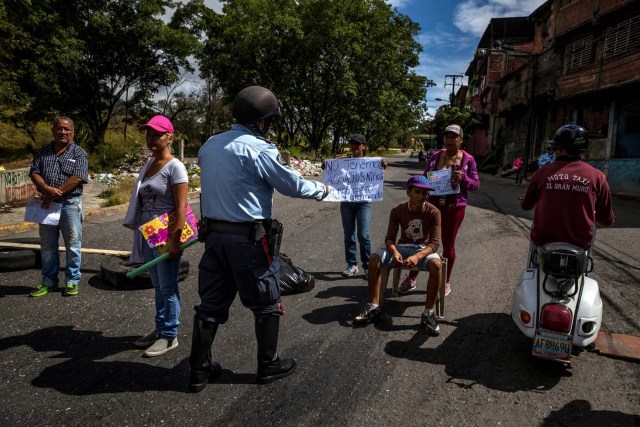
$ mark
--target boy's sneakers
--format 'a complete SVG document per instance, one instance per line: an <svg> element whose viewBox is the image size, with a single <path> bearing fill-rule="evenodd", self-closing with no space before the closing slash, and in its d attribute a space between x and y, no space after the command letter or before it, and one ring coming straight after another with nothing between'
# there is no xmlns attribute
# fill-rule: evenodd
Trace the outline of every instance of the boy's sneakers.
<svg viewBox="0 0 640 427"><path fill-rule="evenodd" d="M37 285L33 291L28 295L31 297L40 297L46 295L49 291L51 289L42 283Z"/></svg>
<svg viewBox="0 0 640 427"><path fill-rule="evenodd" d="M348 277L352 276L358 273L359 271L359 269L357 265L351 265L347 267L342 273L343 276Z"/></svg>
<svg viewBox="0 0 640 427"><path fill-rule="evenodd" d="M73 283L67 283L66 286L63 291L63 296L76 296L78 293L78 285Z"/></svg>
<svg viewBox="0 0 640 427"><path fill-rule="evenodd" d="M146 357L154 357L162 355L169 351L174 349L178 347L178 342L177 338L168 339L163 337L161 337L150 347L142 354Z"/></svg>
<svg viewBox="0 0 640 427"><path fill-rule="evenodd" d="M415 289L416 289L416 278L412 278L409 272L406 276L405 278L401 284L398 291L401 294L405 294Z"/></svg>
<svg viewBox="0 0 640 427"><path fill-rule="evenodd" d="M446 282L445 289L445 296L448 296L451 292L451 287L449 282Z"/></svg>
<svg viewBox="0 0 640 427"><path fill-rule="evenodd" d="M359 314L354 318L353 323L356 324L367 324L372 322L379 318L382 313L382 308L379 306L373 307L369 304L367 304L363 312Z"/></svg>
<svg viewBox="0 0 640 427"><path fill-rule="evenodd" d="M424 312L421 317L421 324L426 330L428 334L434 336L438 336L440 331L439 326L435 318L435 313L429 313Z"/></svg>

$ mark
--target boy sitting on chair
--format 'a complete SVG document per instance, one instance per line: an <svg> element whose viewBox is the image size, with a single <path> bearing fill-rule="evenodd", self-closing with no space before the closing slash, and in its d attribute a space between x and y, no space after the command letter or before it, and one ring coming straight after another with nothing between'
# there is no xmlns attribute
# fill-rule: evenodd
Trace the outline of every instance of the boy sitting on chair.
<svg viewBox="0 0 640 427"><path fill-rule="evenodd" d="M385 247L371 256L369 265L368 278L369 302L362 313L355 317L354 324L367 324L379 318L382 313L382 309L380 305L381 281L381 271L382 265L394 265L399 266L427 268L429 272L425 309L421 317L421 323L429 334L433 336L439 335L439 329L433 309L441 279L441 258L436 252L440 246L441 231L440 213L438 209L427 201L429 190L433 190L424 175L410 177L407 183L407 193L409 201L396 206L391 210L385 240ZM397 231L400 230L400 237L396 243ZM411 289L402 292L408 293Z"/></svg>

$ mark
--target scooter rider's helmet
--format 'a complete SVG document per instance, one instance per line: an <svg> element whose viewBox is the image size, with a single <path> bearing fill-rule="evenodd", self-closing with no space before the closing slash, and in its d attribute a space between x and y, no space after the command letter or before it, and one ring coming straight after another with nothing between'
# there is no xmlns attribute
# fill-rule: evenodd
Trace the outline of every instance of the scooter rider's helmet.
<svg viewBox="0 0 640 427"><path fill-rule="evenodd" d="M271 91L261 86L250 86L240 91L236 96L233 103L232 112L233 117L240 123L254 124L261 120L266 120L269 122L282 115L281 108L281 103Z"/></svg>
<svg viewBox="0 0 640 427"><path fill-rule="evenodd" d="M578 155L582 152L587 150L588 146L588 133L586 129L580 126L571 124L572 125L564 125L557 130L552 139L556 150L566 149L567 152L572 155Z"/></svg>

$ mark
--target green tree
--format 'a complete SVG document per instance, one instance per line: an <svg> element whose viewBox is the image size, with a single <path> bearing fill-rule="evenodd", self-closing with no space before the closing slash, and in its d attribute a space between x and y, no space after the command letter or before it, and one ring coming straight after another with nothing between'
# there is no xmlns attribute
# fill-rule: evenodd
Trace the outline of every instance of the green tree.
<svg viewBox="0 0 640 427"><path fill-rule="evenodd" d="M431 124L432 131L437 135L441 135L448 125L456 124L462 127L465 136L471 135L472 132L480 122L479 118L473 109L469 105L460 110L457 106L445 105L438 108Z"/></svg>
<svg viewBox="0 0 640 427"><path fill-rule="evenodd" d="M419 44L413 40L420 28L407 17L398 13L382 0L225 0L222 15L203 15L204 24L198 25L207 36L202 50L199 54L202 76L216 76L229 99L247 85L256 84L271 88L283 102L284 120L279 123L281 142L291 142L299 132L308 141L312 149L316 150L331 136L335 142L352 133L363 133L372 141L387 141L398 129L415 123L424 110L425 89L430 83L426 78L415 74L412 70L418 63Z"/></svg>
<svg viewBox="0 0 640 427"><path fill-rule="evenodd" d="M17 0L5 0L10 6L5 9L7 18L23 36L24 43L12 48L8 57L13 69L18 70L16 80L22 94L30 100L28 107L20 116L25 123L33 123L59 113L67 114L90 129L89 149L93 151L103 144L105 133L113 116L122 113L124 108L151 103L158 88L178 80L181 69L192 70L187 57L194 52L198 43L196 37L180 26L165 23L161 18L169 7L176 6L171 0L44 0L29 2Z"/></svg>

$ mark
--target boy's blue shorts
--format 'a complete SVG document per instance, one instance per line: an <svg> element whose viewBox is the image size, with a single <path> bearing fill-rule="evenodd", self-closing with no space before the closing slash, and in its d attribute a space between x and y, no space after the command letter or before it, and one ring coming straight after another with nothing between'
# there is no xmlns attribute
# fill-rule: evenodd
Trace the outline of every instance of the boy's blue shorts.
<svg viewBox="0 0 640 427"><path fill-rule="evenodd" d="M424 245L410 244L402 244L396 246L398 251L404 260L405 259L413 255L426 247ZM376 253L381 259L382 265L386 264L389 265L393 264L393 258L390 252L385 248L380 249ZM418 262L418 267L423 270L427 270L426 266L427 262L431 259L442 259L438 253L432 253Z"/></svg>

